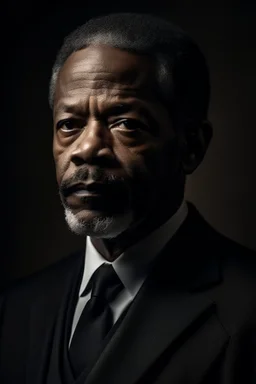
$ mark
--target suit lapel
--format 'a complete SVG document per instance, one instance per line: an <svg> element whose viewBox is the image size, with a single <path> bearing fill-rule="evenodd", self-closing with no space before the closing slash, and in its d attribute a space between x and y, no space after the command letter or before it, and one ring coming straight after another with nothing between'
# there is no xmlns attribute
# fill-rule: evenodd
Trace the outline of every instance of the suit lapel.
<svg viewBox="0 0 256 384"><path fill-rule="evenodd" d="M57 320L61 313L62 309L66 306L66 302L69 296L74 283L79 276L83 265L84 255L81 253L72 257L68 260L64 260L62 268L57 269L55 273L52 274L53 280L50 274L47 281L48 285L43 287L31 310L30 317L30 338L27 376L30 381L37 384L45 383L54 346L54 339L61 329L55 329ZM57 372L54 384L63 383L57 376ZM61 343L61 336L59 340ZM58 360L60 350L58 353Z"/></svg>
<svg viewBox="0 0 256 384"><path fill-rule="evenodd" d="M221 281L218 257L210 252L206 256L204 248L196 246L196 238L191 235L189 220L168 245L153 267L152 271L136 297L123 321L112 337L87 379L85 384L102 384L108 382L112 384L134 384L138 382L156 366L160 366L168 354L168 360L177 353L181 348L185 348L189 338L204 325L212 319L215 314L215 303L207 295L206 288ZM214 324L220 335L220 348L225 342L227 337L217 319ZM192 248L194 257L188 257ZM196 348L193 353L197 354Z"/></svg>
<svg viewBox="0 0 256 384"><path fill-rule="evenodd" d="M200 323L209 317L213 308L212 304L201 295L195 297L175 292L167 297L159 294L154 293L148 290L142 300L138 300L123 323L114 335L111 341L107 346L100 359L92 372L91 381L89 377L88 384L95 383L99 384L105 382L128 384L136 383L158 359L163 354L167 348L172 348L173 354L177 349L191 333L197 322ZM115 365L116 369L112 370Z"/></svg>
<svg viewBox="0 0 256 384"><path fill-rule="evenodd" d="M156 290L151 286L145 286L140 292L132 306L130 308L123 322L117 330L88 378L88 384L99 384L109 382L113 384L131 384L136 383L161 356L168 349L170 354L174 354L177 349L214 313L215 309L214 303L212 302L202 293L196 294L174 290L166 291L166 288Z"/></svg>

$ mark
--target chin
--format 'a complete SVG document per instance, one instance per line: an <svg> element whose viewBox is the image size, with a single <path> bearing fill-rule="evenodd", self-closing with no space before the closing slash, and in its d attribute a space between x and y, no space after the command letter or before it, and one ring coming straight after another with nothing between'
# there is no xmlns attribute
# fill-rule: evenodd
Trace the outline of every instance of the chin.
<svg viewBox="0 0 256 384"><path fill-rule="evenodd" d="M111 239L116 237L128 229L132 223L133 219L133 215L131 211L117 215L110 215L88 210L83 210L79 212L75 213L69 208L65 208L65 218L68 225L71 231L76 234L84 237L88 236L92 237L101 238Z"/></svg>

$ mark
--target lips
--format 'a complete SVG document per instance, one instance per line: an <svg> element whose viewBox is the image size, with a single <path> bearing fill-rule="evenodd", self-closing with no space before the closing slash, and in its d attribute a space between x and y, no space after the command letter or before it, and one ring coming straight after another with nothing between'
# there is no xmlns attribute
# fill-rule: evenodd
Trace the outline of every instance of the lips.
<svg viewBox="0 0 256 384"><path fill-rule="evenodd" d="M77 195L78 196L87 196L98 195L104 193L105 188L106 189L103 184L95 183L88 184L82 183L76 183L78 184L71 185L71 186L66 188L63 192L65 197L67 197L73 194Z"/></svg>
<svg viewBox="0 0 256 384"><path fill-rule="evenodd" d="M109 183L105 182L97 183L96 182L90 183L81 182L74 184L65 186L61 191L65 205L74 210L79 210L99 211L113 215L122 213L125 211L130 200L129 194L129 190L124 182L122 180Z"/></svg>
<svg viewBox="0 0 256 384"><path fill-rule="evenodd" d="M64 189L62 191L64 198L65 204L72 209L77 210L85 209L86 210L91 210L104 211L106 206L109 199L108 193L106 192L107 188L103 184L89 183L91 184L82 183L79 183L68 186Z"/></svg>

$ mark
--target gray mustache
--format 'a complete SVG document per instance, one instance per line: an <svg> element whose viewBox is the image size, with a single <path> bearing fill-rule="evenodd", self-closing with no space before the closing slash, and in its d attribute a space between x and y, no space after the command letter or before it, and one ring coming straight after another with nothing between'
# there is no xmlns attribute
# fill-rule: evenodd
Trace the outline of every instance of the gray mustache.
<svg viewBox="0 0 256 384"><path fill-rule="evenodd" d="M72 185L81 182L85 181L84 182L90 178L92 182L106 184L123 184L125 181L125 179L121 177L118 177L112 174L106 174L104 170L99 168L96 168L92 170L88 170L88 168L81 168L75 172L71 177L63 181L60 185L59 190L60 188L60 193L62 193L68 188Z"/></svg>

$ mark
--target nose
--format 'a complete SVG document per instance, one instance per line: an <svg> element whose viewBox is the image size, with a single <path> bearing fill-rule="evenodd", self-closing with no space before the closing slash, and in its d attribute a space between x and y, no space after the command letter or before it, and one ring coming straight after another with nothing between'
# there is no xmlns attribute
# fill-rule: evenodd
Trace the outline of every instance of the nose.
<svg viewBox="0 0 256 384"><path fill-rule="evenodd" d="M80 165L84 163L96 165L104 165L106 166L109 162L113 162L115 159L111 143L112 141L110 132L103 123L95 120L88 123L79 137L74 144L75 145L71 154L71 159L76 165Z"/></svg>

